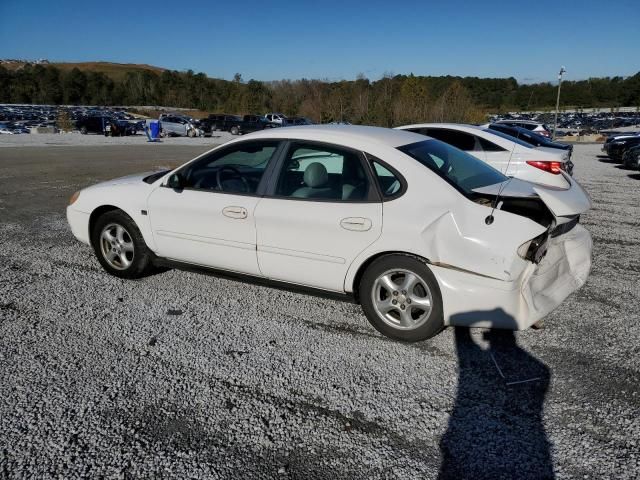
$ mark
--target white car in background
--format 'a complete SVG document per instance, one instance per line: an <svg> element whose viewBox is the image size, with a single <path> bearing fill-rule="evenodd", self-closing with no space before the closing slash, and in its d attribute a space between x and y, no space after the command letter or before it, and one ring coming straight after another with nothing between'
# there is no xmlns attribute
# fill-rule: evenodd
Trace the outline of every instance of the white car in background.
<svg viewBox="0 0 640 480"><path fill-rule="evenodd" d="M129 176L89 187L73 194L66 214L73 233L80 241L92 246L102 267L109 273L122 278L139 278L156 265L208 270L289 289L309 291L357 301L373 326L385 335L410 342L431 337L448 325L523 329L539 321L586 281L591 262L591 236L578 222L578 216L590 207L590 200L581 187L567 175L568 189L549 188L509 178L478 159L442 142L409 132L373 127L326 125L263 130L226 143L173 170Z"/></svg>
<svg viewBox="0 0 640 480"><path fill-rule="evenodd" d="M170 115L162 115L159 120L160 122L161 135L166 136L185 136L192 137L203 136L203 131L198 127L197 121L187 116L168 114Z"/></svg>
<svg viewBox="0 0 640 480"><path fill-rule="evenodd" d="M571 187L566 174L570 163L570 151L544 147L535 147L524 141L497 131L472 125L460 124L432 123L424 123L397 127L397 129L419 133L445 142L470 154L494 167L506 175L538 184L547 185L565 189Z"/></svg>
<svg viewBox="0 0 640 480"><path fill-rule="evenodd" d="M280 113L275 113L271 112L273 113L268 113L264 116L266 120L270 123L281 125L283 125L285 122L287 118L284 114Z"/></svg>

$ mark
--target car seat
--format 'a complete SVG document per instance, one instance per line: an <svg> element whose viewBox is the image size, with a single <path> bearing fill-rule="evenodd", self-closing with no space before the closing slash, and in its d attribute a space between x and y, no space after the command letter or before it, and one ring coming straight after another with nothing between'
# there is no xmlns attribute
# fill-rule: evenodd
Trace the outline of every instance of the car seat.
<svg viewBox="0 0 640 480"><path fill-rule="evenodd" d="M303 179L305 186L294 191L291 196L299 198L335 198L336 196L333 191L328 185L328 181L329 179L327 170L325 166L317 161L307 166L304 172Z"/></svg>

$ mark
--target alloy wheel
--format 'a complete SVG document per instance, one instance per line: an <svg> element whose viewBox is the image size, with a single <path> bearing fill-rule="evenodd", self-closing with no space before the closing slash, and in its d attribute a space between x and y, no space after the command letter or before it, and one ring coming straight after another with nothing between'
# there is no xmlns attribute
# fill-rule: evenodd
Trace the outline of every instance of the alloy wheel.
<svg viewBox="0 0 640 480"><path fill-rule="evenodd" d="M432 295L427 283L417 274L405 269L395 269L386 271L378 277L374 283L371 294L374 308L378 316L388 325L396 329L411 330L418 328L426 322L431 314L433 302Z"/></svg>
<svg viewBox="0 0 640 480"><path fill-rule="evenodd" d="M115 223L111 223L104 227L100 235L100 246L103 257L108 264L113 268L117 270L125 270L130 267L133 262L135 250L133 240L130 234L122 225Z"/></svg>

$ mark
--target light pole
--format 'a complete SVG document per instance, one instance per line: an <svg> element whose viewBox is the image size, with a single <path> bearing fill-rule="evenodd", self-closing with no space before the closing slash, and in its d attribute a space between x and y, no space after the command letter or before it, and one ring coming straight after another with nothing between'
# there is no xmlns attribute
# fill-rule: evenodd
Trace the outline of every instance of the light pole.
<svg viewBox="0 0 640 480"><path fill-rule="evenodd" d="M566 70L564 66L562 66L559 72L558 77L558 82L559 80L558 87L557 98L555 114L554 123L554 127L552 139L555 140L556 138L557 122L559 106L561 86L562 82L562 77L565 72L566 74Z"/></svg>

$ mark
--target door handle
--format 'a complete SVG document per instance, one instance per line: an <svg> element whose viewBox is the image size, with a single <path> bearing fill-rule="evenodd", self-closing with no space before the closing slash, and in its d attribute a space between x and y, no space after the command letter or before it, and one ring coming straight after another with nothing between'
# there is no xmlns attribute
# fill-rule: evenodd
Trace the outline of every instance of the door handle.
<svg viewBox="0 0 640 480"><path fill-rule="evenodd" d="M244 207L232 206L228 206L222 209L222 213L227 217L235 219L244 219L248 217L247 211Z"/></svg>
<svg viewBox="0 0 640 480"><path fill-rule="evenodd" d="M371 229L372 225L371 220L367 218L357 217L348 217L340 220L340 226L346 230L357 231L367 231Z"/></svg>

